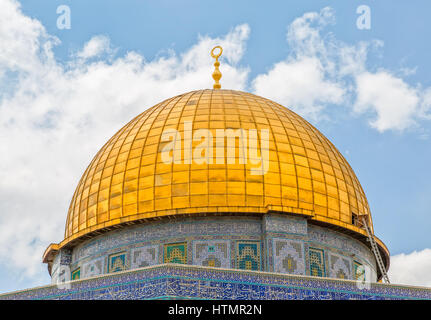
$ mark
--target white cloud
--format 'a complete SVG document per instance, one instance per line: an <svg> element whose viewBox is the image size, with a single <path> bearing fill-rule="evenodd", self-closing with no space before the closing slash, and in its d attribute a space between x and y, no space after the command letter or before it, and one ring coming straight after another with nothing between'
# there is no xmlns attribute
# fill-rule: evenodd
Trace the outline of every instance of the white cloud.
<svg viewBox="0 0 431 320"><path fill-rule="evenodd" d="M0 241L0 264L27 276L47 271L41 263L42 254L48 243L62 240L68 205L79 178L95 153L125 123L154 104L172 96L192 90L212 87L211 73L213 60L209 55L210 49L218 43L225 48L222 65L223 78L221 82L224 87L243 90L246 85L248 70L237 66L244 52L250 28L246 25L239 25L221 38L200 37L195 45L180 55L173 52L148 62L143 56L135 52L129 52L125 56L115 57L108 38L104 36L94 37L64 65L57 62L51 48L59 43L57 39L48 35L40 23L23 15L17 1L0 1L0 73L5 83L13 80L13 84L0 93Z"/></svg>
<svg viewBox="0 0 431 320"><path fill-rule="evenodd" d="M54 43L55 39L48 36L42 24L37 20L25 16L18 10L19 4L15 1L2 1L0 15L0 40L2 45L0 47L0 67L4 72L6 68L11 71L21 70L24 71L31 71L41 66L41 58L49 56L51 47ZM50 41L43 41L48 39Z"/></svg>
<svg viewBox="0 0 431 320"><path fill-rule="evenodd" d="M388 273L391 283L395 284L399 284L420 286L431 287L431 276L430 272L431 268L431 249L428 248L421 251L415 251L408 254L399 254L391 257L391 265Z"/></svg>
<svg viewBox="0 0 431 320"><path fill-rule="evenodd" d="M369 125L381 132L388 130L400 131L417 126L419 121L431 118L429 111L431 104L430 88L422 90L419 84L416 88L410 85L400 77L387 70L372 71L367 68L367 57L371 48L379 48L383 46L383 41L360 42L353 45L349 45L336 39L332 33L323 34L324 27L335 22L334 10L326 7L319 12L309 12L294 20L288 29L287 38L290 50L288 57L283 61L276 63L267 73L257 76L252 85L253 89L257 94L271 98L282 104L290 107L302 115L315 121L326 118L327 113L333 105L344 107L348 111L352 111L357 114L365 114L369 119ZM399 72L406 77L406 67Z"/></svg>
<svg viewBox="0 0 431 320"><path fill-rule="evenodd" d="M423 92L422 95L422 99L420 109L420 117L424 119L431 120L431 88L429 88Z"/></svg>
<svg viewBox="0 0 431 320"><path fill-rule="evenodd" d="M91 58L97 57L104 53L112 54L114 52L113 51L110 46L110 40L107 36L99 35L98 36L94 36L91 40L86 43L82 49L76 54L78 58L81 58L85 60Z"/></svg>
<svg viewBox="0 0 431 320"><path fill-rule="evenodd" d="M401 79L385 71L380 71L376 73L365 72L361 73L356 76L356 85L357 99L353 109L357 112L364 112L372 109L378 117L370 122L371 126L382 132L389 129L403 130L416 124L414 118L418 115L419 103L419 94L417 89L411 87Z"/></svg>
<svg viewBox="0 0 431 320"><path fill-rule="evenodd" d="M342 86L337 83L325 79L325 71L319 59L312 57L305 57L298 59L294 59L277 63L267 74L257 76L253 83L255 93L262 96L272 99L300 113L304 116L316 119L320 115L325 106L329 103L340 104L343 100L344 90Z"/></svg>
<svg viewBox="0 0 431 320"><path fill-rule="evenodd" d="M341 105L346 99L346 85L339 77L346 65L342 60L349 62L349 68L353 68L352 61L356 65L363 61L356 58L365 49L357 50L344 45L340 47L331 34L324 37L321 33L325 26L334 23L335 19L333 10L327 7L318 12L309 12L294 20L288 28L287 37L290 53L285 60L277 63L265 74L258 75L252 84L254 92L258 94L272 99L291 108L302 115L316 121L324 115L325 108L330 104ZM355 60L351 57L355 55Z"/></svg>
<svg viewBox="0 0 431 320"><path fill-rule="evenodd" d="M287 39L292 51L297 55L302 56L316 56L324 54L327 50L327 45L321 35L321 32L325 26L335 23L335 13L333 9L329 7L325 7L319 12L307 12L302 16L294 20L288 28Z"/></svg>

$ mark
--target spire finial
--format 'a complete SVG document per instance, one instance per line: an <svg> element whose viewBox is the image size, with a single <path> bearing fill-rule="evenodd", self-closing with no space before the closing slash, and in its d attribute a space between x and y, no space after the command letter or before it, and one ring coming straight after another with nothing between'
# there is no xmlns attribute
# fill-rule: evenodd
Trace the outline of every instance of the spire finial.
<svg viewBox="0 0 431 320"><path fill-rule="evenodd" d="M223 50L221 46L215 46L211 51L211 55L215 60L216 58L215 64L214 62L215 69L212 75L212 76L215 81L214 86L213 84L213 89L219 89L221 88L221 84L219 82L220 78L221 80L222 75L219 69L220 63L218 60L218 59L222 54ZM217 49L219 49L219 52L216 54L213 52Z"/></svg>

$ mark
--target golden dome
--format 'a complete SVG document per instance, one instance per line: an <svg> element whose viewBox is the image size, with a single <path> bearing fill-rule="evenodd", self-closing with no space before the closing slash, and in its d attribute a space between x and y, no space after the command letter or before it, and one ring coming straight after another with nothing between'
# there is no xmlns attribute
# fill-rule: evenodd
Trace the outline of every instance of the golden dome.
<svg viewBox="0 0 431 320"><path fill-rule="evenodd" d="M60 248L77 240L126 224L142 222L147 219L168 216L220 213L252 213L263 214L270 212L305 215L312 221L355 235L366 235L365 230L352 223L352 213L360 216L365 215L372 228L371 215L365 194L354 172L340 152L314 127L304 119L288 109L270 100L248 93L229 90L199 90L176 96L164 101L145 111L128 123L104 145L94 158L82 177L72 199L66 223L65 238L56 248ZM267 129L269 133L269 166L266 174L252 175L249 162L241 165L237 148L234 163L213 164L179 163L166 163L161 160L161 151L167 143L161 141L162 133L168 129L175 129L184 136L184 123L191 122L193 130L209 129L214 135L217 129ZM380 247L387 251L382 242L376 238ZM180 147L184 161L184 144Z"/></svg>

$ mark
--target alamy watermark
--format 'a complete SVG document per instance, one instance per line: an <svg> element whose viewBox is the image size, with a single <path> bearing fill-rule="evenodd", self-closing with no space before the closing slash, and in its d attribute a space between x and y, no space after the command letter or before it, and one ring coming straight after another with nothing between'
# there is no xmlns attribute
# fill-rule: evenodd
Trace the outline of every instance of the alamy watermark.
<svg viewBox="0 0 431 320"><path fill-rule="evenodd" d="M168 164L244 164L250 166L250 175L263 175L267 173L269 168L269 130L267 129L221 129L215 129L215 135L208 129L198 129L193 131L193 121L184 121L184 136L178 130L171 128L164 130L161 136L161 144L163 147L161 151L161 158L163 163Z"/></svg>
<svg viewBox="0 0 431 320"><path fill-rule="evenodd" d="M58 270L57 271L57 276L54 277L53 282L59 290L66 290L71 289L71 281L70 277L71 273L70 267L67 265L60 265Z"/></svg>
<svg viewBox="0 0 431 320"><path fill-rule="evenodd" d="M69 6L65 5L61 5L57 7L56 13L59 14L59 15L56 22L57 28L61 30L66 29L71 29L71 10Z"/></svg>
<svg viewBox="0 0 431 320"><path fill-rule="evenodd" d="M359 30L370 30L371 28L371 10L369 6L365 5L361 5L357 7L356 13L359 14L359 15L356 21L356 25Z"/></svg>

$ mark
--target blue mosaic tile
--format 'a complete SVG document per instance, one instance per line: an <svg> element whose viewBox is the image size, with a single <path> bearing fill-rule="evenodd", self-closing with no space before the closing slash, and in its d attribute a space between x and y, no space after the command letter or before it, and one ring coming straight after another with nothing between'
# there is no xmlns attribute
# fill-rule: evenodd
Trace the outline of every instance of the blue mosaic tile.
<svg viewBox="0 0 431 320"><path fill-rule="evenodd" d="M69 287L61 289L54 285L0 295L0 300L23 299L27 300L32 299L77 300L81 299L94 300L164 299L168 298L183 299L194 299L277 300L297 299L312 300L382 300L421 299L431 300L431 289L372 283L369 289L360 289L355 281L330 279L241 270L230 270L184 265L158 265L133 271L121 272L93 278L71 282Z"/></svg>
<svg viewBox="0 0 431 320"><path fill-rule="evenodd" d="M301 275L309 274L309 247L318 248L324 251L323 269L328 271L314 273L322 276L353 278L353 261L349 257L354 254L357 261L371 270L370 279L376 280L376 267L371 251L362 243L341 233L313 225L308 225L305 218L276 214L271 214L260 217L201 217L178 219L171 221L152 222L128 227L103 234L87 241L70 250L61 250L52 263L52 284L70 279L71 271L80 268L80 278L83 279L108 273L156 265L166 262L176 262L164 256L166 245L174 243L187 243L180 263L223 268L240 268ZM125 254L123 258L111 260L119 254ZM69 268L67 278L64 274L64 268ZM238 246L238 242L246 245ZM345 268L346 260L349 265ZM114 261L118 266L113 267Z"/></svg>

